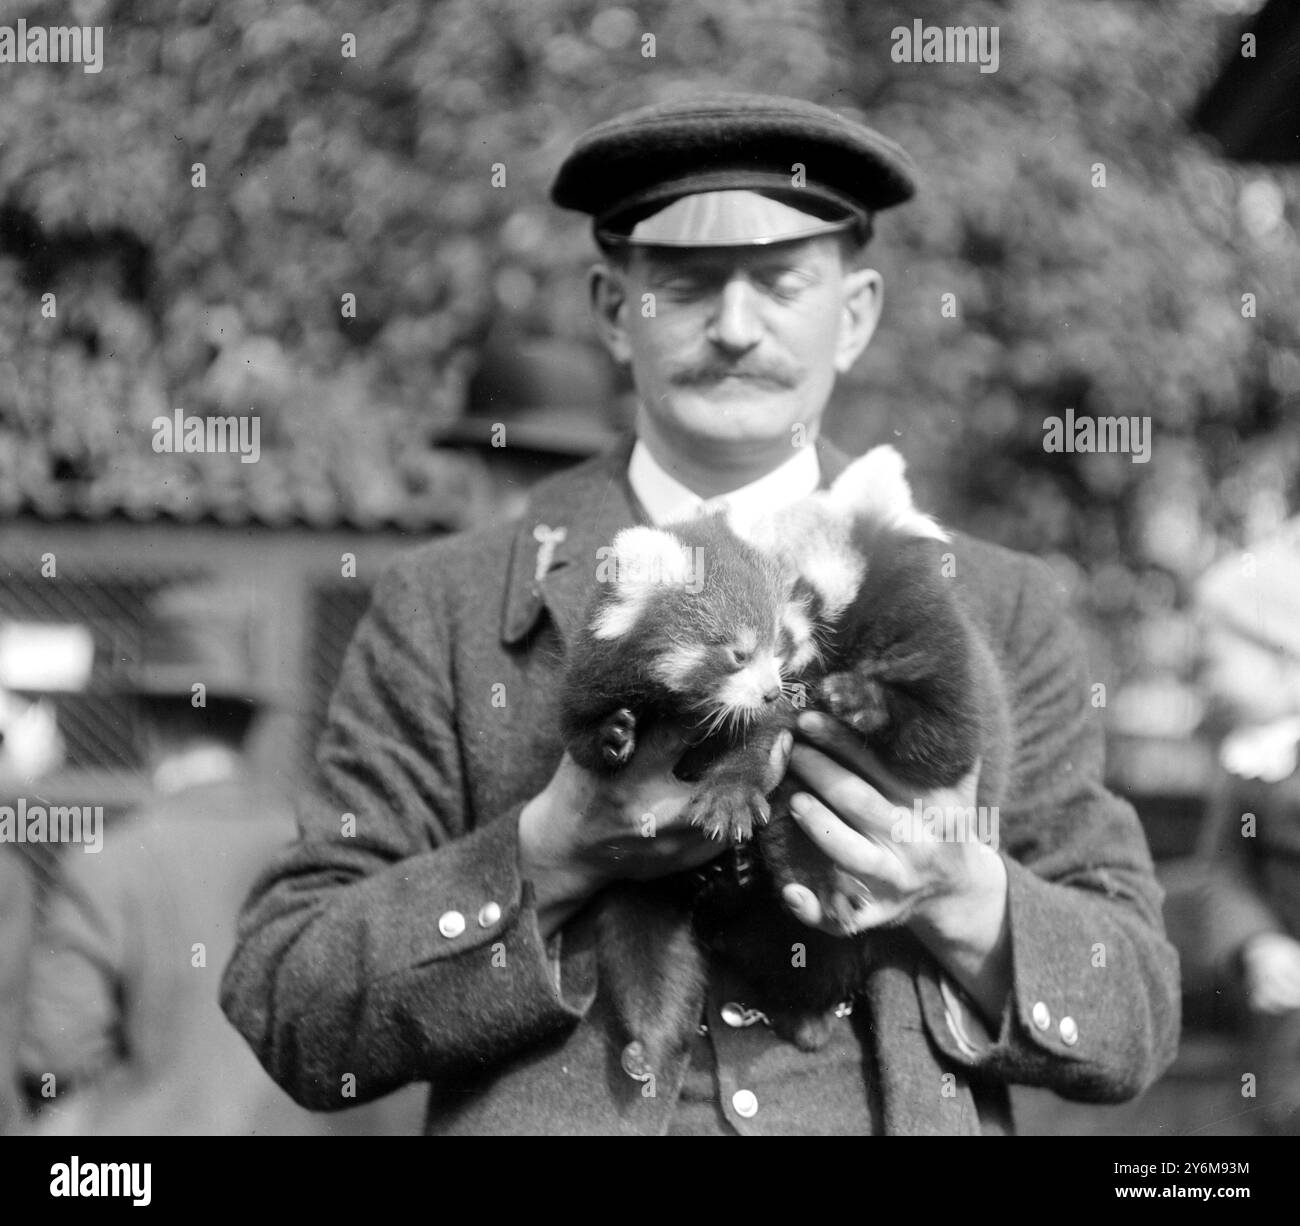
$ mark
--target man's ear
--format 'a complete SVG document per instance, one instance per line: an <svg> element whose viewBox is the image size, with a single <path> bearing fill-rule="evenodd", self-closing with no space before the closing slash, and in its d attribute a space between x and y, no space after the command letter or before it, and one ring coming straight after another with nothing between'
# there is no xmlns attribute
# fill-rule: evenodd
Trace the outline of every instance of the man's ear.
<svg viewBox="0 0 1300 1226"><path fill-rule="evenodd" d="M877 270L864 268L850 270L844 275L840 331L835 354L835 367L838 374L846 373L855 363L871 339L880 319L883 303L883 279Z"/></svg>
<svg viewBox="0 0 1300 1226"><path fill-rule="evenodd" d="M623 273L608 263L604 262L593 265L588 275L589 305L598 336L616 363L626 366L631 360L631 350L625 328L625 310L627 303L627 290Z"/></svg>

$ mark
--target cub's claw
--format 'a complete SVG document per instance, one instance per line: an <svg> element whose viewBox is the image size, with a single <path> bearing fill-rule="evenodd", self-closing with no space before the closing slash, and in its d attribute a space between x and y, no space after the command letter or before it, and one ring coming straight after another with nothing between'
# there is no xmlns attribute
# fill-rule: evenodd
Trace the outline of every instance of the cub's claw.
<svg viewBox="0 0 1300 1226"><path fill-rule="evenodd" d="M727 790L704 789L693 796L688 806L688 817L692 825L700 828L707 837L718 841L726 839L739 844L750 840L756 826L766 825L769 819L770 811L766 798L761 791L748 786Z"/></svg>
<svg viewBox="0 0 1300 1226"><path fill-rule="evenodd" d="M634 714L626 707L612 714L601 727L600 740L602 758L610 767L621 767L629 761L635 751L636 743L636 720Z"/></svg>

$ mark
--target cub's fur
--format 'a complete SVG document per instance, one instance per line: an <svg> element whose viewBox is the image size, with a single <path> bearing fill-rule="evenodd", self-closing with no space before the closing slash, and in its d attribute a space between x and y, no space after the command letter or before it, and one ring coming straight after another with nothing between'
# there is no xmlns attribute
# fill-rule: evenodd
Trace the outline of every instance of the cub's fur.
<svg viewBox="0 0 1300 1226"><path fill-rule="evenodd" d="M889 770L921 791L954 784L981 760L978 804L995 805L1005 790L1012 751L1011 722L999 668L941 570L942 529L914 509L900 456L882 446L850 465L833 486L761 521L730 525L717 516L660 529L636 528L620 534L568 667L561 707L566 737L575 760L592 770L616 773L630 760L637 738L667 719L694 730L694 740L677 773L698 783L687 813L710 836L755 847L736 852L740 862L701 887L698 874L614 887L603 897L599 922L600 970L631 1041L623 1062L630 1072L657 1070L687 1041L700 1015L707 949L732 962L760 994L756 1001L783 1036L810 1050L826 1040L832 1008L861 990L875 951L894 938L882 932L833 938L797 923L780 904L780 887L797 880L828 900L835 894L835 871L788 815L789 786L766 777L772 746L805 704L828 711L855 727ZM847 933L858 923L846 902L831 914ZM806 966L791 966L794 942L807 949Z"/></svg>
<svg viewBox="0 0 1300 1226"><path fill-rule="evenodd" d="M795 711L787 685L810 666L815 656L811 622L794 592L796 579L775 559L740 540L719 515L663 529L635 528L619 533L597 570L600 586L570 656L561 702L563 733L575 762L599 773L615 773L629 762L637 741L664 720L690 729L694 741L676 771L698 783L689 805L689 818L712 837L740 841L769 819L767 795L777 780L765 777L774 736L793 723ZM688 1038L698 1019L704 991L704 957L691 928L697 881L689 875L667 880L619 883L602 897L597 925L601 976L636 1047L628 1054L629 1069L656 1069Z"/></svg>

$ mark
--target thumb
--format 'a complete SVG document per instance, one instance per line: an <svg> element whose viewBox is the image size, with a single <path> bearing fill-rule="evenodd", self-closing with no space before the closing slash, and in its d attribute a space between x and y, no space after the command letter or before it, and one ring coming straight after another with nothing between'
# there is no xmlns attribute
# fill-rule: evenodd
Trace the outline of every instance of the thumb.
<svg viewBox="0 0 1300 1226"><path fill-rule="evenodd" d="M785 775L793 745L793 735L787 730L783 730L774 741L764 773L763 786L765 793L770 793Z"/></svg>

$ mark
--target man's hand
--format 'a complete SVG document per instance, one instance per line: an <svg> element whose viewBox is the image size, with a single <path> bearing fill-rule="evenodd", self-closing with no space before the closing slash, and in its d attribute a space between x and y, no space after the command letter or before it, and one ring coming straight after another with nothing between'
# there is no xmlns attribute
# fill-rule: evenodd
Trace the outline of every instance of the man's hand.
<svg viewBox="0 0 1300 1226"><path fill-rule="evenodd" d="M1248 940L1241 951L1246 990L1251 1008L1260 1012L1274 1014L1300 1009L1300 942L1283 933L1273 932L1260 934Z"/></svg>
<svg viewBox="0 0 1300 1226"><path fill-rule="evenodd" d="M695 786L677 779L672 772L688 743L679 730L662 727L640 742L628 767L613 775L599 775L579 767L566 752L547 788L524 807L520 817L519 840L522 875L533 882L543 938L551 934L594 893L616 879L650 879L702 866L726 850L726 844L710 839L688 824L684 811ZM790 748L788 733L773 751L769 786L775 786Z"/></svg>
<svg viewBox="0 0 1300 1226"><path fill-rule="evenodd" d="M978 766L956 785L917 798L915 790L891 775L855 732L832 718L808 711L799 717L799 733L812 744L796 743L789 763L792 774L809 789L792 797L793 816L805 833L838 867L842 889L835 898L820 899L806 886L788 885L783 894L786 904L801 921L836 935L867 930L886 925L907 924L942 965L972 995L989 1019L997 1021L1011 983L1010 936L1006 913L1006 868L996 850L970 837L958 842L927 838L912 819L914 802L919 799L923 808L975 810Z"/></svg>

